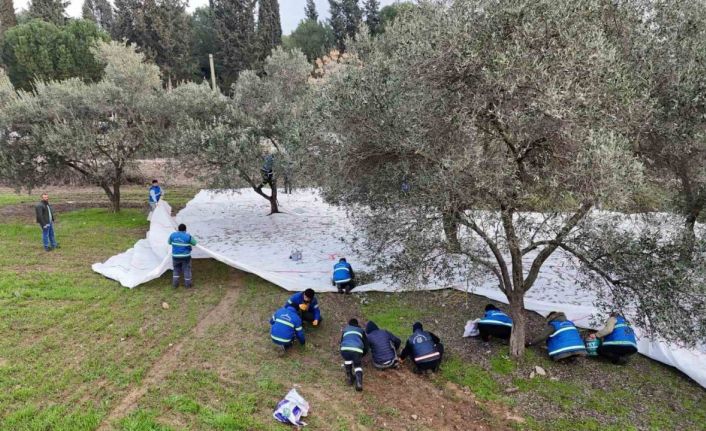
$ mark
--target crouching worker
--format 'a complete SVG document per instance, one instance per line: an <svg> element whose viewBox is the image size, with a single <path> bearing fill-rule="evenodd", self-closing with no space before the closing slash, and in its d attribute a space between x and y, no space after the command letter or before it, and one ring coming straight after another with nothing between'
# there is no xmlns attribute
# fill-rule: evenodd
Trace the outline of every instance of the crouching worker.
<svg viewBox="0 0 706 431"><path fill-rule="evenodd" d="M354 282L354 273L351 265L347 262L345 258L341 258L338 263L334 264L332 279L333 285L338 288L338 293L343 293L350 294L351 290L355 287Z"/></svg>
<svg viewBox="0 0 706 431"><path fill-rule="evenodd" d="M388 331L379 328L373 321L369 321L366 326L366 333L372 356L373 366L378 369L385 369L399 366L398 362L397 352L401 345L401 340Z"/></svg>
<svg viewBox="0 0 706 431"><path fill-rule="evenodd" d="M172 286L176 289L179 285L181 276L183 273L185 288L192 288L191 254L192 248L198 242L186 231L187 229L183 223L178 226L178 231L171 234L168 241L172 248L173 273Z"/></svg>
<svg viewBox="0 0 706 431"><path fill-rule="evenodd" d="M290 297L285 305L292 305L297 311L302 320L313 324L313 326L317 326L322 320L318 302L313 289L306 289L305 291L296 293Z"/></svg>
<svg viewBox="0 0 706 431"><path fill-rule="evenodd" d="M547 326L544 332L526 344L526 346L536 345L542 342L546 341L549 355L553 361L572 360L580 356L587 356L587 350L579 332L574 323L567 319L564 313L558 312L552 312L546 317Z"/></svg>
<svg viewBox="0 0 706 431"><path fill-rule="evenodd" d="M606 357L613 363L622 365L627 363L630 356L638 352L635 334L626 319L620 313L612 312L603 329L592 335L588 338L597 338L602 340L597 350L598 355Z"/></svg>
<svg viewBox="0 0 706 431"><path fill-rule="evenodd" d="M270 320L271 328L271 338L274 343L279 346L285 351L292 347L295 337L303 347L305 344L305 337L301 319L294 306L288 304L276 311Z"/></svg>
<svg viewBox="0 0 706 431"><path fill-rule="evenodd" d="M495 306L489 303L485 308L485 315L478 323L478 327L481 339L487 343L491 337L507 340L510 338L512 329L512 321L510 317Z"/></svg>
<svg viewBox="0 0 706 431"><path fill-rule="evenodd" d="M362 359L368 350L368 341L365 333L359 325L357 319L350 319L347 326L343 330L340 343L340 350L344 363L347 381L349 385L355 384L356 391L362 391L363 379Z"/></svg>
<svg viewBox="0 0 706 431"><path fill-rule="evenodd" d="M423 326L420 322L413 323L413 333L407 341L405 347L401 353L400 360L403 361L410 355L414 362L414 373L421 373L427 370L438 371L444 350L444 346L436 335L428 331L424 331Z"/></svg>

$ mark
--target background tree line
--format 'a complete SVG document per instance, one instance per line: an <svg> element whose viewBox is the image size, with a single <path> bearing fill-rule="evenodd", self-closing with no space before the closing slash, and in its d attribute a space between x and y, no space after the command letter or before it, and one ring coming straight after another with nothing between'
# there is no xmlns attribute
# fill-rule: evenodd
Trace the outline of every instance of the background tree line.
<svg viewBox="0 0 706 431"><path fill-rule="evenodd" d="M292 34L283 41L278 0L215 0L189 14L186 10L187 2L183 0L115 0L112 6L108 0L84 0L81 18L94 24L76 24L77 20L67 18L65 10L69 3L59 0L33 0L18 22L12 0L3 0L0 4L0 24L2 63L16 87L29 89L34 79L43 81L78 77L88 81L96 79L95 62L90 53L90 47L95 41L111 39L133 44L160 68L164 85L172 85L177 82L210 78L208 55L213 53L218 84L228 92L242 70L263 68L265 59L276 46L301 49L310 61L327 54L334 47L345 50L346 38L353 38L363 23L373 35L382 32L385 19L391 21L403 4L385 7L381 12L378 0L352 1L330 1L333 16L325 22L320 22L313 0L306 3L306 17ZM35 52L32 56L23 53Z"/></svg>

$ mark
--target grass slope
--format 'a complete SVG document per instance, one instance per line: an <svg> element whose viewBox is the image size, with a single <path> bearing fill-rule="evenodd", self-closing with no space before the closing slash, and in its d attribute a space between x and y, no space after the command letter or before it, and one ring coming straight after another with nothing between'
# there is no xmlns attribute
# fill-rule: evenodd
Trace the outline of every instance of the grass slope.
<svg viewBox="0 0 706 431"><path fill-rule="evenodd" d="M232 269L213 261L195 261L196 290L170 289L168 275L131 291L92 272L89 266L131 246L148 228L142 210L125 210L118 215L96 208L58 213L57 238L63 248L47 254L41 247L41 232L28 215L0 222L0 430L94 430L133 388L143 385L151 369L176 343L180 345L176 366L146 390L133 409L109 424L118 430L287 430L272 420L271 413L277 401L295 385L313 406L309 430L448 429L497 429L505 428L504 413L510 409L526 419L518 429L700 429L706 421L704 391L675 371L640 357L629 366L619 368L592 360L571 369L548 362L541 351L531 351L520 363L508 359L506 346L459 339L464 320L477 316L485 302L458 292L354 295L350 297L322 294L325 322L321 328L307 332L307 348L297 348L285 358L278 358L267 336L269 314L284 302L288 293L252 276L239 277ZM337 347L339 326L351 315L374 320L404 339L416 319L445 339L449 355L440 375L427 379L416 378L406 371L379 373L366 368L366 391L358 395L344 384ZM236 299L220 320L193 337L193 328L238 284ZM427 395L430 404L446 406L440 417L411 419L424 410ZM31 204L18 204L0 192L0 205L31 212ZM534 365L542 365L553 378L527 378ZM61 199L81 201L67 190ZM480 404L467 400L464 393L472 392Z"/></svg>

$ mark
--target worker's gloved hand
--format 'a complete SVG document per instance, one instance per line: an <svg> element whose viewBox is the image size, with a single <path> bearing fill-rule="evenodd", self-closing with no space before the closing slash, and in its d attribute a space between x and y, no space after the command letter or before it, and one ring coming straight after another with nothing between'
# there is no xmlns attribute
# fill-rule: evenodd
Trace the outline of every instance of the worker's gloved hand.
<svg viewBox="0 0 706 431"><path fill-rule="evenodd" d="M303 303L299 305L300 310L305 311L309 310L308 309L308 304L304 303Z"/></svg>
<svg viewBox="0 0 706 431"><path fill-rule="evenodd" d="M42 227L46 229L50 227L50 224L46 224L48 225L46 225Z"/></svg>
<svg viewBox="0 0 706 431"><path fill-rule="evenodd" d="M318 326L319 321L317 320L315 320L311 323L313 323L313 326Z"/></svg>

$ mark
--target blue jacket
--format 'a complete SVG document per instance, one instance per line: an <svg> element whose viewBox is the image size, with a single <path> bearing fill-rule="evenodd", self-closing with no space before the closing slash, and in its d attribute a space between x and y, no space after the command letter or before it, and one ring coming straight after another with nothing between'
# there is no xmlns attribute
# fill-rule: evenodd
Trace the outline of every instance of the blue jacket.
<svg viewBox="0 0 706 431"><path fill-rule="evenodd" d="M411 347L412 352L412 357L415 363L424 363L439 360L441 356L436 346L432 335L426 331L422 330L417 330L409 338L408 343Z"/></svg>
<svg viewBox="0 0 706 431"><path fill-rule="evenodd" d="M287 345L293 343L295 336L301 344L305 345L305 338L301 319L298 314L293 308L285 306L277 310L270 319L271 329L271 338L274 343L280 345Z"/></svg>
<svg viewBox="0 0 706 431"><path fill-rule="evenodd" d="M618 315L616 318L617 321L612 332L603 338L603 345L629 345L637 348L636 338L634 332L624 317Z"/></svg>
<svg viewBox="0 0 706 431"><path fill-rule="evenodd" d="M289 298L285 305L294 305L297 311L301 310L300 304L305 304L304 299L304 292L297 292ZM302 310L303 311L312 311L314 316L314 320L321 321L321 315L318 302L316 297L314 297L308 306L308 310Z"/></svg>
<svg viewBox="0 0 706 431"><path fill-rule="evenodd" d="M512 327L512 319L508 315L503 312L499 310L490 310L486 311L484 317L477 323L481 324L494 325Z"/></svg>
<svg viewBox="0 0 706 431"><path fill-rule="evenodd" d="M578 330L572 321L566 320L562 321L558 320L553 320L548 323L554 328L554 331L547 340L548 353L550 357L563 353L571 352L586 351L586 348Z"/></svg>
<svg viewBox="0 0 706 431"><path fill-rule="evenodd" d="M401 340L389 332L388 331L379 329L373 321L369 321L366 326L367 339L372 353L373 362L377 364L384 364L394 360L397 356L397 351L401 345Z"/></svg>
<svg viewBox="0 0 706 431"><path fill-rule="evenodd" d="M357 326L348 325L343 329L340 344L340 350L359 353L363 355L367 353L368 344L366 335L363 329Z"/></svg>
<svg viewBox="0 0 706 431"><path fill-rule="evenodd" d="M172 257L179 258L191 257L192 246L195 246L197 243L195 239L187 232L180 232L178 231L171 234L167 242L172 246Z"/></svg>
<svg viewBox="0 0 706 431"><path fill-rule="evenodd" d="M160 186L156 185L157 186L151 186L149 190L149 202L152 203L157 203L161 198L162 194L162 190Z"/></svg>
<svg viewBox="0 0 706 431"><path fill-rule="evenodd" d="M333 272L333 279L334 283L346 283L351 281L353 277L353 273L352 268L350 264L346 262L339 262L334 265Z"/></svg>

